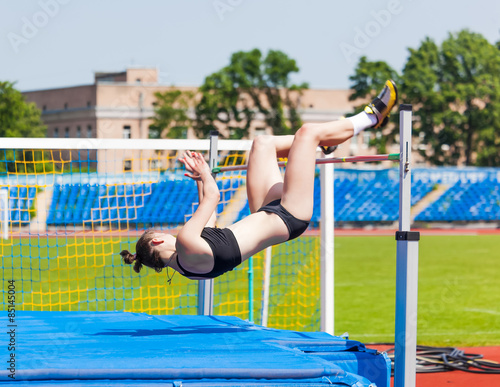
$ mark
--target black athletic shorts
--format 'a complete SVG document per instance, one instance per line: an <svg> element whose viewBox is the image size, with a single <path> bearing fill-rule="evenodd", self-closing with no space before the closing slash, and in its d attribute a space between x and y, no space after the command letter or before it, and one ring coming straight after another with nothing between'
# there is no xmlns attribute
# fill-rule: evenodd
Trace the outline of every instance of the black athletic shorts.
<svg viewBox="0 0 500 387"><path fill-rule="evenodd" d="M276 214L281 218L287 227L289 232L289 240L296 238L302 234L308 227L310 222L302 220L296 218L285 209L281 204L281 200L277 199L262 207L258 211L263 211Z"/></svg>

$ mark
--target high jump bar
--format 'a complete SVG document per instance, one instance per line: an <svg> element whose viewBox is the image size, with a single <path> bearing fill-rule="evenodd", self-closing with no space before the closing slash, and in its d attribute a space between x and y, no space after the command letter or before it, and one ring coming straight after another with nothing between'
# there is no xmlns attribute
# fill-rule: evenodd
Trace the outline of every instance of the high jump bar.
<svg viewBox="0 0 500 387"><path fill-rule="evenodd" d="M333 158L321 158L315 160L317 165L323 164L336 163L361 162L373 162L391 160L396 161L400 160L400 153L393 153L391 154L374 155L360 156L353 156ZM236 165L233 166L216 167L212 169L212 173L218 173L227 171L246 170L248 166L246 165ZM287 161L278 162L279 167L286 166Z"/></svg>

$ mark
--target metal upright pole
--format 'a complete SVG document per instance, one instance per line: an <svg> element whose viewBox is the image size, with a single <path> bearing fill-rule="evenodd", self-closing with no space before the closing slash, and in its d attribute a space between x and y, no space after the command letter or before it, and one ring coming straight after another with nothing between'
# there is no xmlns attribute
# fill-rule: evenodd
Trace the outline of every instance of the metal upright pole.
<svg viewBox="0 0 500 387"><path fill-rule="evenodd" d="M0 218L2 233L2 238L7 240L9 237L9 203L8 188L4 189L0 189L0 206L2 210L1 213L1 220Z"/></svg>
<svg viewBox="0 0 500 387"><path fill-rule="evenodd" d="M210 316L213 315L213 279L206 280L198 280L198 315L206 315ZM218 131L211 131L210 134L209 162L209 166L212 171L217 165L218 163ZM212 175L215 179L215 175L213 172Z"/></svg>
<svg viewBox="0 0 500 387"><path fill-rule="evenodd" d="M263 282L262 297L262 302L261 325L263 326L268 326L269 307L270 285L271 270L272 250L272 246L266 247L265 253L264 276Z"/></svg>
<svg viewBox="0 0 500 387"><path fill-rule="evenodd" d="M253 256L251 256L248 260L248 295L249 303L248 301L249 313L248 318L249 322L254 322L253 298L254 292L254 286L253 281L254 277L253 264Z"/></svg>
<svg viewBox="0 0 500 387"><path fill-rule="evenodd" d="M411 172L412 106L403 104L400 108L400 169L399 214L399 231L396 232L397 248L396 291L395 332L395 356L394 387L414 387L416 383L416 349L417 327L417 302L418 280L418 245L420 237L419 233L410 231L411 183Z"/></svg>
<svg viewBox="0 0 500 387"><path fill-rule="evenodd" d="M324 164L320 166L321 198L321 218L320 222L321 238L320 286L321 298L321 318L320 323L321 331L334 335L334 164Z"/></svg>

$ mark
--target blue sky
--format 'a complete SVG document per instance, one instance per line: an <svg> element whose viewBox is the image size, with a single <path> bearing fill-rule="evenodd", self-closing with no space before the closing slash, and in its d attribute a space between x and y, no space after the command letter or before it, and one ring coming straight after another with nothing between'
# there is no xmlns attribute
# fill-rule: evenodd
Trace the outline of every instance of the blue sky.
<svg viewBox="0 0 500 387"><path fill-rule="evenodd" d="M348 88L358 57L365 55L371 60L383 60L400 72L408 55L408 48L416 48L427 35L439 43L450 33L466 28L482 34L492 43L500 41L500 2L491 0L460 1L442 0L333 1L321 0L184 0L30 0L16 1L0 0L0 80L16 81L18 90L31 90L93 83L93 71L121 71L130 66L159 67L161 83L180 86L199 86L206 76L226 65L232 52L257 48L265 52L270 49L282 50L297 61L301 72L292 79L296 82L308 82L312 88Z"/></svg>

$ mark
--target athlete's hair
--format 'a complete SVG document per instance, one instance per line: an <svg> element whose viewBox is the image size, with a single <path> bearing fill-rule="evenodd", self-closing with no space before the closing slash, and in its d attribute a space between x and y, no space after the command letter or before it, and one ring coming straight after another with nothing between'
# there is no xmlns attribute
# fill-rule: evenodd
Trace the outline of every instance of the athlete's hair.
<svg viewBox="0 0 500 387"><path fill-rule="evenodd" d="M135 263L133 268L135 272L139 273L144 265L153 269L158 273L160 273L164 267L159 252L151 246L150 242L154 238L155 230L148 230L140 237L136 244L136 253L132 254L127 250L123 250L120 254L122 257L125 264L130 264Z"/></svg>

